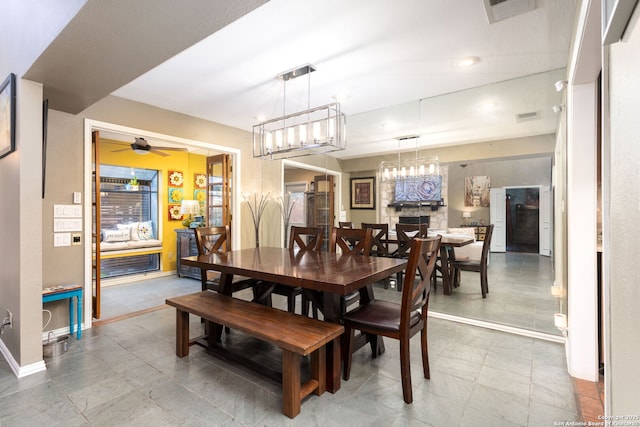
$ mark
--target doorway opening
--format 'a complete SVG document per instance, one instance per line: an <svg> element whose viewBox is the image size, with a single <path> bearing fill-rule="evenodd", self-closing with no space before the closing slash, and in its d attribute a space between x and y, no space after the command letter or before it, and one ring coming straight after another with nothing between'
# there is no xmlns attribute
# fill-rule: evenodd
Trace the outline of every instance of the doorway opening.
<svg viewBox="0 0 640 427"><path fill-rule="evenodd" d="M506 250L514 252L539 253L539 226L540 216L539 212L540 208L540 191L538 187L530 187L526 188L506 188L505 214L506 222Z"/></svg>

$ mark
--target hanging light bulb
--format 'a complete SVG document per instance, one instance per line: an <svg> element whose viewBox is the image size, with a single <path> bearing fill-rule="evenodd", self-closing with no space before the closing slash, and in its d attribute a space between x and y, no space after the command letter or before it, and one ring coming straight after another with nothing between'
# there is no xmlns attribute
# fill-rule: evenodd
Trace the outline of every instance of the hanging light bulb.
<svg viewBox="0 0 640 427"><path fill-rule="evenodd" d="M287 143L290 147L294 145L295 143L295 128L291 127L290 126L287 130Z"/></svg>
<svg viewBox="0 0 640 427"><path fill-rule="evenodd" d="M306 144L307 136L307 128L306 124L300 124L299 127L299 133L300 145L304 146Z"/></svg>
<svg viewBox="0 0 640 427"><path fill-rule="evenodd" d="M389 179L390 175L390 173L389 168L385 168L384 171L384 175L383 173L384 179Z"/></svg>
<svg viewBox="0 0 640 427"><path fill-rule="evenodd" d="M409 171L409 175L410 177L414 177L415 175L415 168L414 166L410 166Z"/></svg>
<svg viewBox="0 0 640 427"><path fill-rule="evenodd" d="M273 151L273 136L271 132L266 132L265 135L265 143L266 149L269 153Z"/></svg>
<svg viewBox="0 0 640 427"><path fill-rule="evenodd" d="M401 175L404 179L406 176L406 167L403 166L401 169Z"/></svg>
<svg viewBox="0 0 640 427"><path fill-rule="evenodd" d="M433 163L429 165L429 174L432 175L435 173L435 163L434 165Z"/></svg>
<svg viewBox="0 0 640 427"><path fill-rule="evenodd" d="M425 174L425 167L422 163L419 167L419 176L424 176Z"/></svg>
<svg viewBox="0 0 640 427"><path fill-rule="evenodd" d="M392 170L392 174L393 178L396 178L398 174L397 172L397 168L395 166Z"/></svg>

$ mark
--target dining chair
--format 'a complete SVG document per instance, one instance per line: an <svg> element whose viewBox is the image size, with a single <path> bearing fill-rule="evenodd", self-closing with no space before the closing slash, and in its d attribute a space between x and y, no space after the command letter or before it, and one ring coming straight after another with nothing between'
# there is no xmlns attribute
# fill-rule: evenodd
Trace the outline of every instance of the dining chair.
<svg viewBox="0 0 640 427"><path fill-rule="evenodd" d="M353 229L353 223L350 221L339 221L339 228Z"/></svg>
<svg viewBox="0 0 640 427"><path fill-rule="evenodd" d="M272 294L284 296L287 298L287 311L295 313L295 302L298 295L302 295L301 300L302 314L307 315L310 303L308 296L306 297L301 287L285 285L277 283L261 282L257 287L255 301L270 306L272 305ZM323 242L323 227L306 227L292 226L290 230L288 247L291 252L311 250L321 250Z"/></svg>
<svg viewBox="0 0 640 427"><path fill-rule="evenodd" d="M491 239L494 226L493 224L487 226L482 248L482 252L480 260L473 260L468 258L464 259L454 259L450 262L453 273L453 288L458 287L460 283L460 272L465 271L480 272L480 278L482 298L486 298L486 294L489 293L487 272L488 266L488 259Z"/></svg>
<svg viewBox="0 0 640 427"><path fill-rule="evenodd" d="M427 238L428 228L427 224L414 224L398 223L396 226L397 250L393 252L393 256L398 258L407 259L409 258L412 245L412 240L415 238ZM401 292L403 284L403 271L397 272L397 290Z"/></svg>
<svg viewBox="0 0 640 427"><path fill-rule="evenodd" d="M398 340L400 347L400 357L401 377L404 401L408 403L413 403L410 367L410 339L419 332L421 333L421 347L423 371L424 378L429 379L430 375L428 356L427 335L427 315L430 290L429 281L434 269L441 240L441 236L430 238L416 238L412 240L411 247L400 304L383 300L373 300L351 311L344 314L342 318L345 329L345 355L343 363L343 377L345 381L350 379L351 362L354 349L355 330L378 337L382 336Z"/></svg>
<svg viewBox="0 0 640 427"><path fill-rule="evenodd" d="M370 255L372 236L372 230L363 228L359 229L337 228L333 227L331 231L329 246L329 252L336 252L340 251L343 255ZM357 291L345 296L341 296L340 303L342 313L346 312L347 308L351 305L359 301L359 292Z"/></svg>
<svg viewBox="0 0 640 427"><path fill-rule="evenodd" d="M388 235L389 227L387 223L361 223L361 228L366 229L368 228L372 230L371 246L370 251L370 255L387 257L389 254Z"/></svg>
<svg viewBox="0 0 640 427"><path fill-rule="evenodd" d="M215 252L225 252L231 250L230 229L228 225L226 226L204 227L194 228L196 238L196 242L199 255L205 255ZM210 290L219 291L219 287L220 273L216 271L201 269L201 274L202 290ZM234 275L232 283L232 293L245 289L254 287L257 282L256 280Z"/></svg>
<svg viewBox="0 0 640 427"><path fill-rule="evenodd" d="M331 230L328 248L330 253L335 253L339 251L344 255L369 255L371 245L372 229L335 228L334 226ZM314 317L317 319L317 310L323 311L322 304L322 293L318 291L311 291L303 293L310 299ZM345 313L348 307L359 301L359 291L355 291L345 296L340 296L340 312Z"/></svg>
<svg viewBox="0 0 640 427"><path fill-rule="evenodd" d="M372 239L370 251L370 255L373 256L389 257L389 245L388 241L389 237L388 233L389 227L387 223L361 223L361 228L370 228L372 231ZM387 289L389 286L390 279L386 278L383 288Z"/></svg>

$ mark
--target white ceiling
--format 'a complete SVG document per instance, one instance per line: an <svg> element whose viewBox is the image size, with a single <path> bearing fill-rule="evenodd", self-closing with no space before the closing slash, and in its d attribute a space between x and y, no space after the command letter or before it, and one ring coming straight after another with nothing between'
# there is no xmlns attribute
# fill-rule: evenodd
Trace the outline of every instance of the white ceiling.
<svg viewBox="0 0 640 427"><path fill-rule="evenodd" d="M117 90L114 95L250 131L260 116L270 118L306 109L309 94L307 77L301 77L287 83L286 110L283 104L283 82L275 77L283 72L310 62L318 69L310 77L310 103L312 107L335 102L334 96L347 96L340 104L347 117L348 150L332 153L339 158L361 157L398 149L397 137L418 134L421 146L439 146L541 134L554 132L558 120L551 108L562 101L562 95L554 90L553 83L565 77L575 4L570 0L535 0L536 10L489 25L482 0L271 0ZM480 62L468 68L456 67L455 62L467 56L479 56ZM516 114L538 112L536 120L516 121Z"/></svg>

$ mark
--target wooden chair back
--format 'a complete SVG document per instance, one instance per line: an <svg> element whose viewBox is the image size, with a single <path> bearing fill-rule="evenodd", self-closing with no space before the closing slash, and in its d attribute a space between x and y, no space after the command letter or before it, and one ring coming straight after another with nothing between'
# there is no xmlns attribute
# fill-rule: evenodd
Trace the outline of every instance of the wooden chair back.
<svg viewBox="0 0 640 427"><path fill-rule="evenodd" d="M339 228L353 229L353 223L350 221L339 221Z"/></svg>
<svg viewBox="0 0 640 427"><path fill-rule="evenodd" d="M290 250L294 250L297 247L300 251L309 250L320 251L322 248L324 231L322 227L306 227L292 226L290 232L289 244L288 246Z"/></svg>
<svg viewBox="0 0 640 427"><path fill-rule="evenodd" d="M337 252L338 247L343 254L356 255L370 255L372 233L371 229L355 229L339 228L333 227L331 232L329 248L330 252Z"/></svg>
<svg viewBox="0 0 640 427"><path fill-rule="evenodd" d="M403 224L400 223L396 224L397 246L397 250L394 255L399 258L406 258L409 256L412 246L412 240L415 238L426 238L428 229L427 224Z"/></svg>
<svg viewBox="0 0 640 427"><path fill-rule="evenodd" d="M430 287L430 280L434 271L442 237L440 235L430 238L414 238L411 243L411 248L403 283L401 310L400 333L400 337L404 337L407 339L422 328L411 321L411 315L417 310L421 310L420 314L422 322L426 322L427 310Z"/></svg>
<svg viewBox="0 0 640 427"><path fill-rule="evenodd" d="M370 255L379 256L389 256L388 235L388 228L389 228L387 223L361 223L361 227L364 229L368 228L372 230L372 240L370 252Z"/></svg>
<svg viewBox="0 0 640 427"><path fill-rule="evenodd" d="M194 228L197 246L199 255L205 255L214 252L225 252L231 250L231 246L229 237L230 235L230 229L228 225L224 226Z"/></svg>
<svg viewBox="0 0 640 427"><path fill-rule="evenodd" d="M483 243L482 253L481 258L481 265L482 263L486 269L487 263L487 259L488 259L491 241L494 225L492 224L487 226L486 225L486 230L485 237Z"/></svg>

